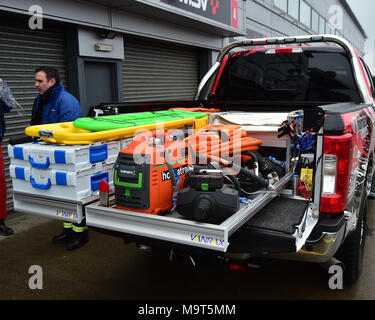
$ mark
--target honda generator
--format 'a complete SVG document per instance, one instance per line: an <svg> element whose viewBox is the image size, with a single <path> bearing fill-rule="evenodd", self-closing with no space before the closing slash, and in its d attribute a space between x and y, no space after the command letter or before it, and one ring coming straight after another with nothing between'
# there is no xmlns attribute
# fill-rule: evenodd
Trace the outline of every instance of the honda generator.
<svg viewBox="0 0 375 320"><path fill-rule="evenodd" d="M152 214L157 214L169 211L173 208L173 201L177 194L179 187L183 185L185 176L189 169L187 162L187 150L183 141L174 140L164 133L154 134L148 132L137 135L128 147L120 151L115 167L114 175L115 195L116 208Z"/></svg>

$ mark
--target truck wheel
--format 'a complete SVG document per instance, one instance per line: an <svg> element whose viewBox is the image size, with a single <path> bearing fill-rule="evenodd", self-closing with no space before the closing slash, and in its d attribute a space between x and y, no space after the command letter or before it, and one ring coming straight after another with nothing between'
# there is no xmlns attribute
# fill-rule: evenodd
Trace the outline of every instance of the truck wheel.
<svg viewBox="0 0 375 320"><path fill-rule="evenodd" d="M364 234L366 217L367 205L367 199L365 189L364 187L361 197L361 200L358 221L357 222L356 229L348 236L339 250L336 256L340 261L344 263L345 268L343 277L344 283L348 285L354 284L358 279L362 271L363 265L363 259L365 244L365 239Z"/></svg>

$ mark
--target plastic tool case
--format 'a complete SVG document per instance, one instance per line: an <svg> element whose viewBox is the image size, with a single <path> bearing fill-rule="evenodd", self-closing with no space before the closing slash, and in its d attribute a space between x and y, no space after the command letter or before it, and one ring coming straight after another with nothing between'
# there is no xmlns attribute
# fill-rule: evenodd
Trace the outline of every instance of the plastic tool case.
<svg viewBox="0 0 375 320"><path fill-rule="evenodd" d="M12 180L14 196L14 204L15 210L37 214L68 221L81 222L84 215L84 205L96 200L100 181L107 180L113 189L113 167L119 151L129 143L129 139L116 141L95 143L88 145L76 145L72 146L51 144L43 142L9 145L8 150L11 162L9 169Z"/></svg>

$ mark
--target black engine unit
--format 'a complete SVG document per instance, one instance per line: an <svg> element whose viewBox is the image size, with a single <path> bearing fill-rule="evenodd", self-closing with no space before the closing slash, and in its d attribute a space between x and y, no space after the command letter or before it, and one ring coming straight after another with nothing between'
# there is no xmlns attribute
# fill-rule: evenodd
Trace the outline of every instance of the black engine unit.
<svg viewBox="0 0 375 320"><path fill-rule="evenodd" d="M220 173L216 173L212 174L190 174L189 179L190 187L184 188L178 193L176 207L177 211L182 215L194 221L214 223L219 223L225 220L233 214L239 209L239 196L238 191L224 184L224 176Z"/></svg>

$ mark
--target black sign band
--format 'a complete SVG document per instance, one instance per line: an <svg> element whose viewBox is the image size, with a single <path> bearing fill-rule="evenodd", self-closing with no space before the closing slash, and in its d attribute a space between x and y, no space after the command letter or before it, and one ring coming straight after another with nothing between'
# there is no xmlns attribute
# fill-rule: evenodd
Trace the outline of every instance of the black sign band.
<svg viewBox="0 0 375 320"><path fill-rule="evenodd" d="M160 1L167 4L193 13L225 24L233 27L238 29L238 5L237 0L162 0Z"/></svg>

